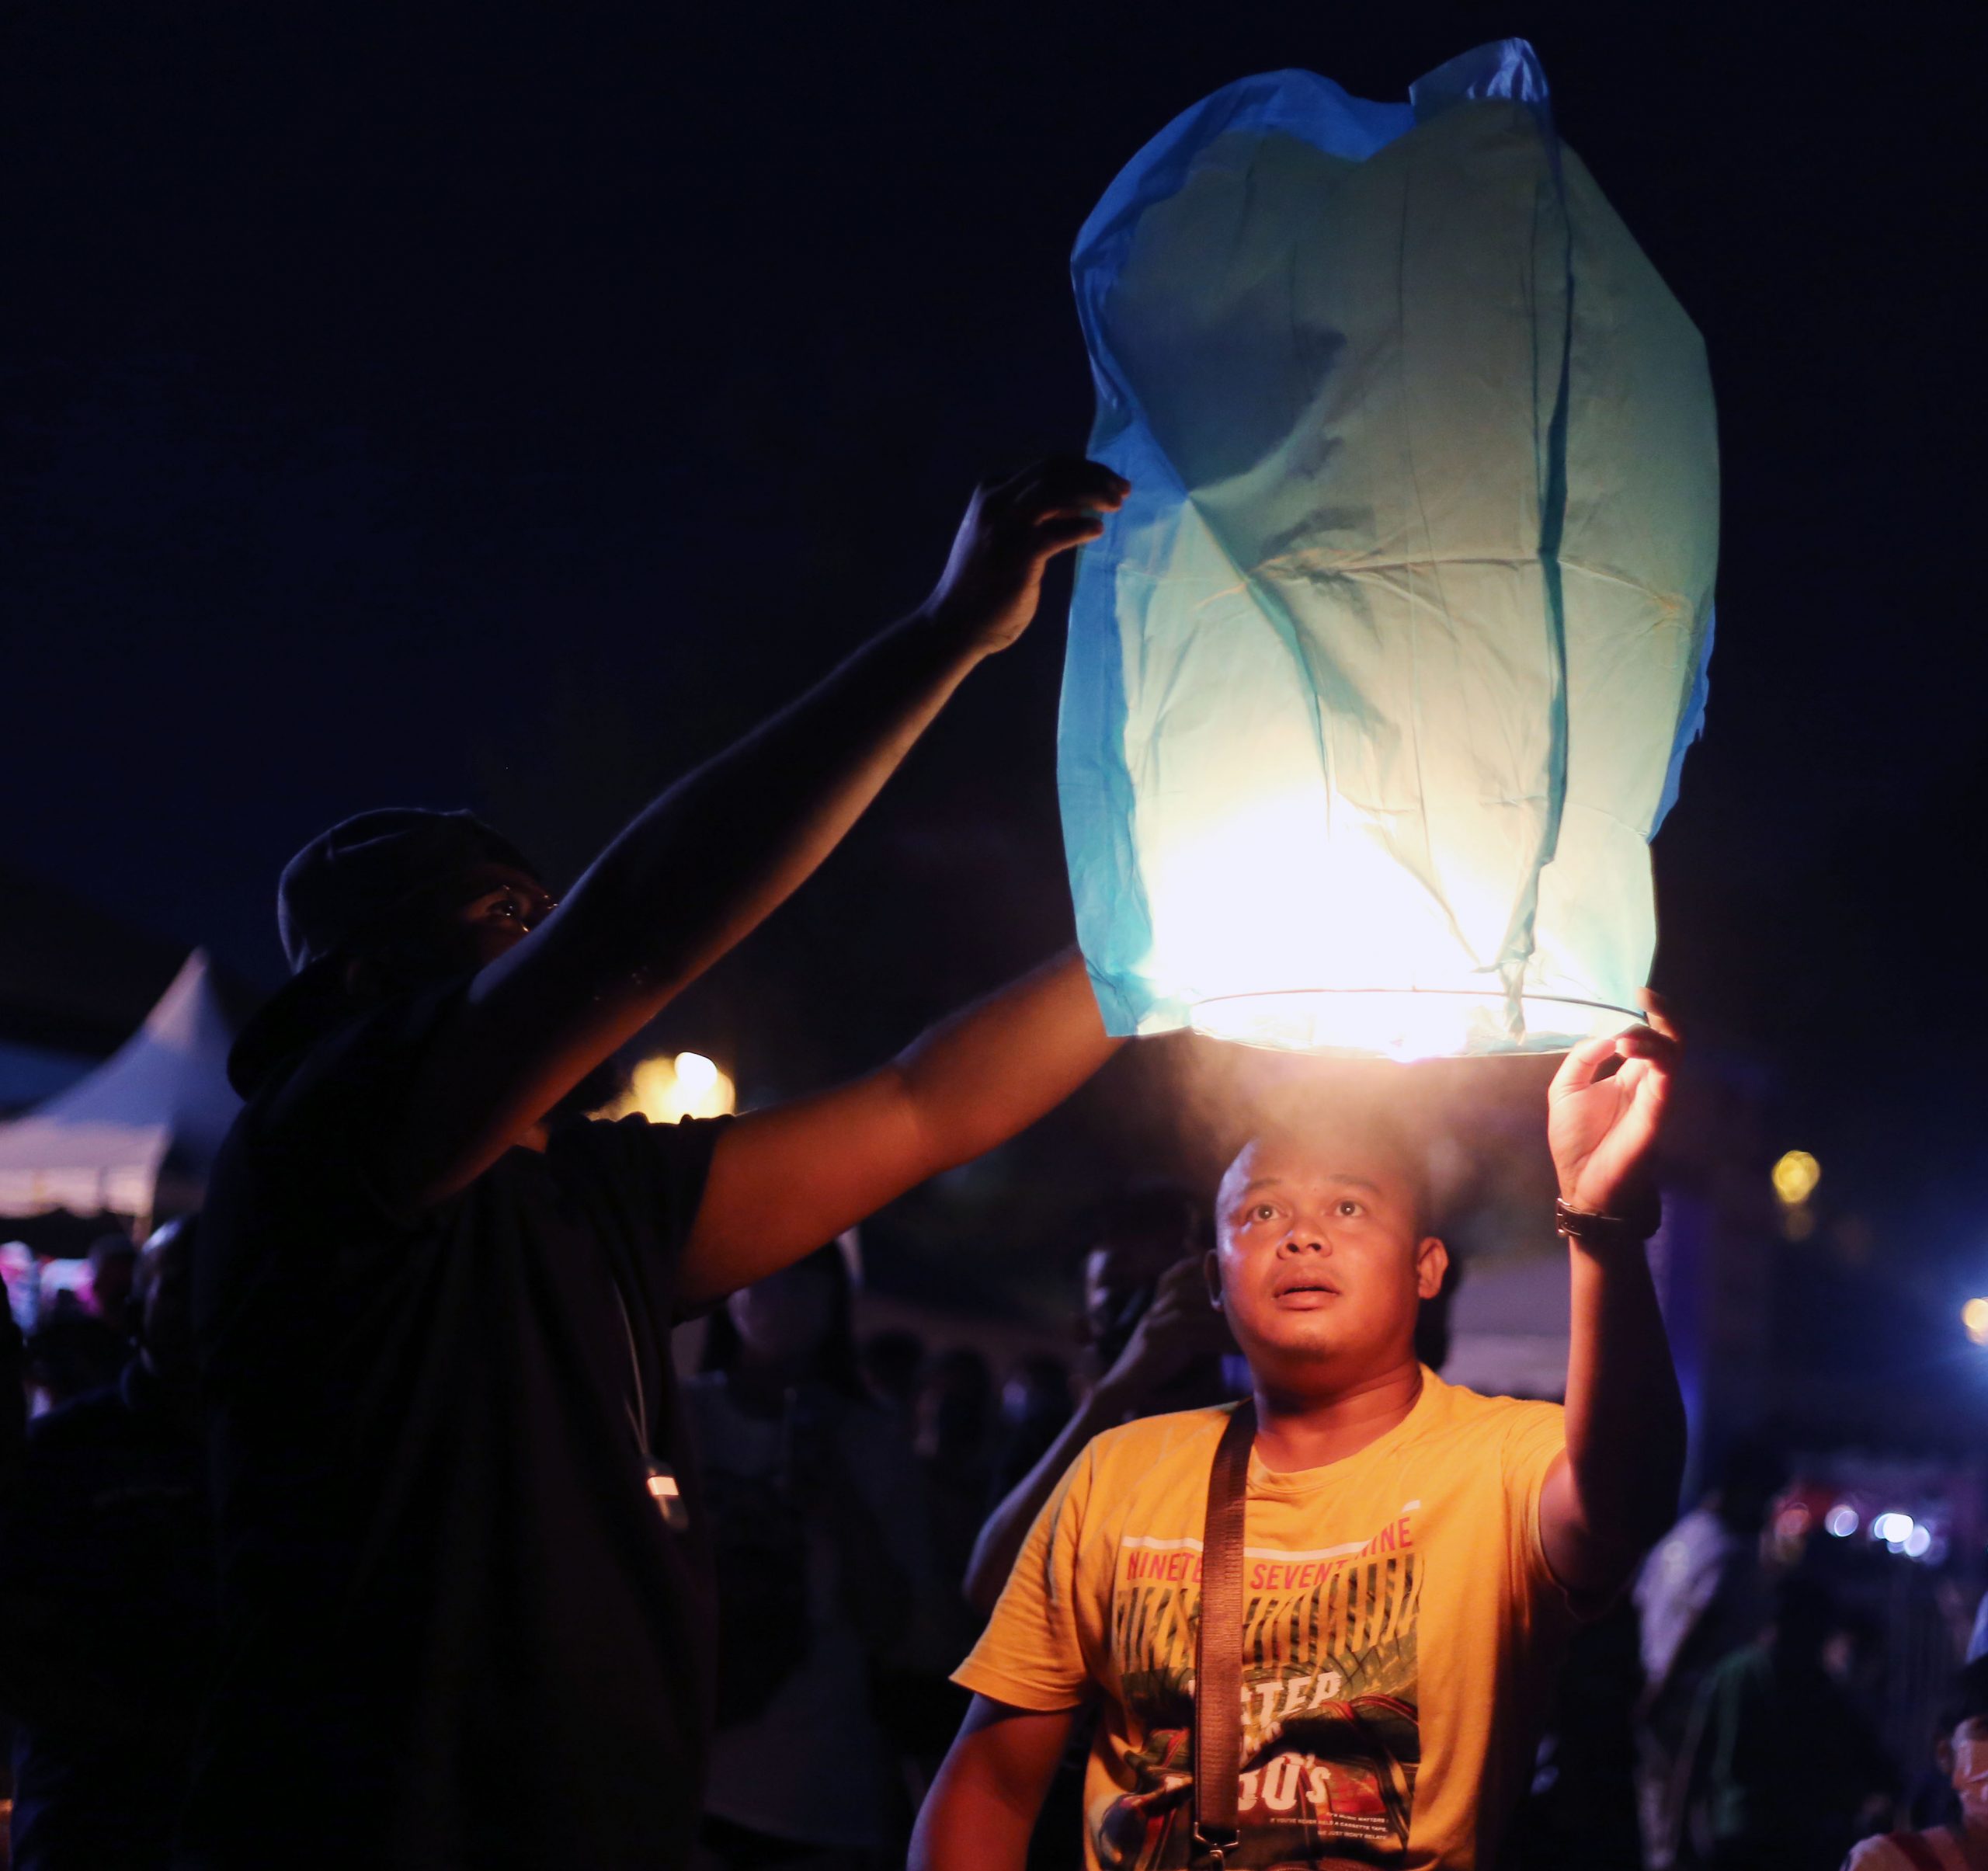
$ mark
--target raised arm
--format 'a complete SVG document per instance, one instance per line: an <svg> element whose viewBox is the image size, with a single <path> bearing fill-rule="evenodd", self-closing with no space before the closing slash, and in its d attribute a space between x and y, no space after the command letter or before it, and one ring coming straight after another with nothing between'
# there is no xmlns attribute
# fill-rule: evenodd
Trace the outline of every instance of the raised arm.
<svg viewBox="0 0 1988 1871"><path fill-rule="evenodd" d="M1211 1306L1203 1266L1198 1258L1186 1258L1162 1275L1154 1297L1110 1368L1090 1388L1076 1410L1041 1459L990 1513L975 1541L963 1584L968 1603L985 1615L992 1612L1037 1517L1073 1461L1093 1436L1146 1408L1155 1391L1209 1353L1211 1345L1232 1344Z"/></svg>
<svg viewBox="0 0 1988 1871"><path fill-rule="evenodd" d="M833 848L972 667L1019 637L1034 615L1047 561L1100 532L1099 511L1118 506L1126 485L1107 470L1080 461L1055 461L975 494L933 597L910 617L882 633L800 701L657 799L614 840L544 923L477 975L458 1017L428 1049L377 1175L381 1191L394 1206L412 1212L465 1184L537 1123L560 1097L787 898Z"/></svg>
<svg viewBox="0 0 1988 1871"><path fill-rule="evenodd" d="M1567 1451L1548 1475L1541 1500L1541 1532L1548 1560L1562 1584L1585 1598L1605 1598L1618 1590L1673 1518L1686 1449L1684 1409L1645 1252L1631 1229L1618 1239L1576 1223L1594 1242L1570 1239L1572 1316L1566 1410ZM1680 1050L1677 1030L1653 996L1647 996L1652 1027L1585 1043L1570 1052L1549 1090L1549 1134L1564 1202L1583 1215L1629 1216L1653 1198L1650 1162ZM1598 1076L1611 1056L1623 1061L1613 1076Z"/></svg>
<svg viewBox="0 0 1988 1871"><path fill-rule="evenodd" d="M1072 951L943 1023L880 1070L823 1094L747 1115L727 1128L718 1142L679 1278L685 1304L700 1305L780 1269L933 1175L986 1153L1054 1108L1103 1065L1118 1042L1108 1039L1080 957Z"/></svg>
<svg viewBox="0 0 1988 1871"><path fill-rule="evenodd" d="M1034 1824L1068 1739L1075 1709L1045 1713L1024 1710L977 1695L919 1813L909 1858L910 1871L1023 1871Z"/></svg>

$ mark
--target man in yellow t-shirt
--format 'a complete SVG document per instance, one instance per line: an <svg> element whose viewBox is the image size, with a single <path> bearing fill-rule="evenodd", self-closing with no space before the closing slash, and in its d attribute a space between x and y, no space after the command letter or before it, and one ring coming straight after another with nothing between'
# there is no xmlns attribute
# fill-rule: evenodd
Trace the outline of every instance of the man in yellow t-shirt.
<svg viewBox="0 0 1988 1871"><path fill-rule="evenodd" d="M1525 1774L1562 1644L1580 1610L1605 1603L1673 1516L1684 1451L1683 1411L1642 1243L1655 1222L1649 1167L1677 1055L1675 1030L1653 1003L1651 1027L1576 1048L1552 1083L1548 1113L1573 1290L1566 1407L1484 1397L1444 1382L1413 1357L1416 1312L1440 1288L1448 1255L1425 1226L1413 1149L1371 1118L1260 1133L1236 1158L1219 1190L1210 1286L1251 1367L1258 1424L1246 1490L1239 1837L1227 1867L1487 1867ZM984 1637L957 1675L975 1699L920 1817L912 1871L1020 1871L1036 1812L1079 1707L1100 1705L1085 1795L1084 1850L1094 1871L1169 1871L1198 1862L1191 1831L1194 1684L1201 1539L1210 1467L1229 1413L1220 1407L1148 1419L1105 1432L1087 1445L1037 1519Z"/></svg>

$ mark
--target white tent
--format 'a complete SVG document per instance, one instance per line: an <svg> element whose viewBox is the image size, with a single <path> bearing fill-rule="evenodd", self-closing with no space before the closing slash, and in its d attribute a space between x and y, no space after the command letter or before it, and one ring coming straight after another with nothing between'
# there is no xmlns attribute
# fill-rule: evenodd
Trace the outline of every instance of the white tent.
<svg viewBox="0 0 1988 1871"><path fill-rule="evenodd" d="M26 1215L62 1208L79 1215L103 1214L148 1219L167 1195L174 1205L195 1200L241 1101L227 1082L226 1060L235 1036L203 950L193 951L138 1031L96 1070L13 1122L0 1126L0 1215Z"/></svg>

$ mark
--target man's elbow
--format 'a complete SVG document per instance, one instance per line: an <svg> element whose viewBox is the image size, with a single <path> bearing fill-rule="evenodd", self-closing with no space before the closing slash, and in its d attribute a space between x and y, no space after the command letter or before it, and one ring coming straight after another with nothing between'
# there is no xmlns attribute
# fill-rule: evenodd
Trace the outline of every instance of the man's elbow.
<svg viewBox="0 0 1988 1871"><path fill-rule="evenodd" d="M958 1153L955 1135L962 1119L937 1083L921 1068L916 1046L875 1070L866 1081L872 1111L878 1114L873 1134L880 1142L880 1155L887 1151L896 1180L908 1189L964 1161L974 1153Z"/></svg>
<svg viewBox="0 0 1988 1871"><path fill-rule="evenodd" d="M1655 1452L1640 1476L1638 1486L1617 1504L1610 1529L1610 1544L1624 1554L1630 1571L1660 1541L1676 1521L1684 1467L1684 1443L1680 1432L1673 1449L1667 1447Z"/></svg>
<svg viewBox="0 0 1988 1871"><path fill-rule="evenodd" d="M1030 1837L1047 1789L1067 1741L1076 1707L1049 1712L1032 1711L976 1696L936 1777L919 1817L909 1862L913 1871L1024 1871Z"/></svg>
<svg viewBox="0 0 1988 1871"><path fill-rule="evenodd" d="M1618 1438L1611 1455L1581 1493L1600 1509L1611 1542L1633 1552L1639 1559L1659 1541L1675 1521L1687 1459L1688 1426L1681 1396L1673 1382L1646 1399L1633 1435Z"/></svg>
<svg viewBox="0 0 1988 1871"><path fill-rule="evenodd" d="M1631 1486L1611 1490L1597 1528L1610 1549L1622 1556L1632 1568L1660 1541L1675 1522L1684 1465L1684 1442L1680 1435L1674 1447L1653 1448L1634 1472Z"/></svg>
<svg viewBox="0 0 1988 1871"><path fill-rule="evenodd" d="M1585 1596L1605 1602L1630 1581L1644 1559L1674 1524L1684 1462L1684 1445L1681 1422L1677 1436L1647 1439L1632 1459L1620 1455L1604 1475L1584 1485L1578 1469L1571 1473L1553 1569L1564 1584Z"/></svg>
<svg viewBox="0 0 1988 1871"><path fill-rule="evenodd" d="M1034 1807L1018 1799L980 1763L959 1760L958 1744L942 1768L917 1817L909 1855L909 1871L1024 1871L1035 1815Z"/></svg>
<svg viewBox="0 0 1988 1871"><path fill-rule="evenodd" d="M1673 1385L1657 1408L1653 1426L1649 1481L1644 1494L1644 1513L1639 1517L1644 1551L1654 1546L1675 1521L1684 1480L1687 1455L1688 1425L1681 1396Z"/></svg>
<svg viewBox="0 0 1988 1871"><path fill-rule="evenodd" d="M1615 1542L1623 1557L1626 1576L1634 1573L1647 1554L1659 1543L1676 1521L1677 1488L1675 1484L1653 1494L1649 1501L1635 1513L1619 1531Z"/></svg>
<svg viewBox="0 0 1988 1871"><path fill-rule="evenodd" d="M961 1761L957 1743L942 1767L916 1817L909 1855L908 1871L989 1871L1007 1856L999 1848L1009 1828L1003 1803L976 1763ZM963 1848L966 1840L974 1840L974 1850Z"/></svg>

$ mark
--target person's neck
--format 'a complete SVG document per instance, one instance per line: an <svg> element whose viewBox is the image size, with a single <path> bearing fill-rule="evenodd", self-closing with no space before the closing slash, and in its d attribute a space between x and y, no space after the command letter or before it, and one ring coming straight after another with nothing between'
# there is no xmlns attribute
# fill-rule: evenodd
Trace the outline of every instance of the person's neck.
<svg viewBox="0 0 1988 1871"><path fill-rule="evenodd" d="M1963 1855L1972 1871L1983 1871L1988 1867L1988 1817L1979 1818L1967 1815L1956 1829L1962 1844Z"/></svg>
<svg viewBox="0 0 1988 1871"><path fill-rule="evenodd" d="M1423 1393L1423 1372L1413 1355L1383 1371L1363 1376L1330 1390L1291 1389L1257 1379L1254 1391L1258 1423L1255 1450L1267 1467L1276 1472L1289 1472L1322 1467L1359 1452L1406 1419Z"/></svg>

